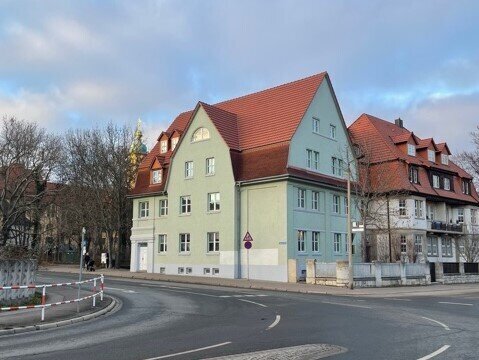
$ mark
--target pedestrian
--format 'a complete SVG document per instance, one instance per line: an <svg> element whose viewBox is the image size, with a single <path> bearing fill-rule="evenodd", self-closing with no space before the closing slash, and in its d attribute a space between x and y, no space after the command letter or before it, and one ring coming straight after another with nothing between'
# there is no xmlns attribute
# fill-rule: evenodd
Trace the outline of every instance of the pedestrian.
<svg viewBox="0 0 479 360"><path fill-rule="evenodd" d="M84 256L84 266L87 268L91 258L90 257L88 252L86 252Z"/></svg>

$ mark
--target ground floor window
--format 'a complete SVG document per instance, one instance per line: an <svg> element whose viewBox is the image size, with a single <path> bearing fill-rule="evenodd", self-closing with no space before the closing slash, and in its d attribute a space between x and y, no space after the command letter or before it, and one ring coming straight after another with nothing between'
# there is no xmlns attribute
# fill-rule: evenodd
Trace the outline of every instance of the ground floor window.
<svg viewBox="0 0 479 360"><path fill-rule="evenodd" d="M422 235L418 234L416 234L415 237L415 243L414 245L415 253L418 254L422 253L423 249L422 248L422 242L423 238Z"/></svg>
<svg viewBox="0 0 479 360"><path fill-rule="evenodd" d="M319 252L320 247L320 232L314 231L312 233L312 249L310 249L314 252Z"/></svg>
<svg viewBox="0 0 479 360"><path fill-rule="evenodd" d="M334 233L333 236L333 249L334 253L339 254L341 251L341 240L342 234L338 233Z"/></svg>
<svg viewBox="0 0 479 360"><path fill-rule="evenodd" d="M297 246L298 252L304 252L305 250L305 243L306 231L300 230L298 230L297 235Z"/></svg>
<svg viewBox="0 0 479 360"><path fill-rule="evenodd" d="M188 233L184 233L179 235L180 241L180 245L179 247L180 253L190 252L190 234Z"/></svg>
<svg viewBox="0 0 479 360"><path fill-rule="evenodd" d="M209 232L208 234L207 232L208 251L209 252L218 252L219 250L219 232Z"/></svg>
<svg viewBox="0 0 479 360"><path fill-rule="evenodd" d="M401 235L400 238L400 248L401 254L406 254L407 252L407 239L405 235Z"/></svg>
<svg viewBox="0 0 479 360"><path fill-rule="evenodd" d="M442 256L445 257L452 257L453 253L452 252L452 239L448 238L443 238L441 241L441 245Z"/></svg>
<svg viewBox="0 0 479 360"><path fill-rule="evenodd" d="M427 246L428 244L428 256L437 256L438 254L438 241L437 237L429 236L427 240L428 241Z"/></svg>
<svg viewBox="0 0 479 360"><path fill-rule="evenodd" d="M167 235L165 234L160 234L158 237L158 251L159 253L163 253L167 251Z"/></svg>

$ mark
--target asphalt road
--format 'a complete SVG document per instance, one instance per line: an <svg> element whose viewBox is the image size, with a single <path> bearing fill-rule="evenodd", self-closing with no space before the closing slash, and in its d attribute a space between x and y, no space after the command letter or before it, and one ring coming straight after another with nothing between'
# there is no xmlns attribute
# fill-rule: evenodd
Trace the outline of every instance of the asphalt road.
<svg viewBox="0 0 479 360"><path fill-rule="evenodd" d="M51 330L0 337L0 358L49 359L203 359L241 354L233 359L316 359L332 353L332 359L479 359L479 292L463 296L380 298L350 297L285 293L168 283L140 280L118 280L106 279L106 292L121 301L122 307L113 314L86 322ZM73 279L74 275L44 273L39 276L39 281L52 282Z"/></svg>

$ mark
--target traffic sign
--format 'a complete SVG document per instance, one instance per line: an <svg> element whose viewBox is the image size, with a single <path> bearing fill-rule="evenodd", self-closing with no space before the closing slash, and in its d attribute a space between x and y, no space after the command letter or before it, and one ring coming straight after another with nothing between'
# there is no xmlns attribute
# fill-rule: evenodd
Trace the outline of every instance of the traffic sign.
<svg viewBox="0 0 479 360"><path fill-rule="evenodd" d="M252 242L248 241L245 241L244 244L245 249L247 249L247 250L251 249L252 245Z"/></svg>
<svg viewBox="0 0 479 360"><path fill-rule="evenodd" d="M253 240L252 236L250 234L248 230L243 239L244 242L252 242Z"/></svg>

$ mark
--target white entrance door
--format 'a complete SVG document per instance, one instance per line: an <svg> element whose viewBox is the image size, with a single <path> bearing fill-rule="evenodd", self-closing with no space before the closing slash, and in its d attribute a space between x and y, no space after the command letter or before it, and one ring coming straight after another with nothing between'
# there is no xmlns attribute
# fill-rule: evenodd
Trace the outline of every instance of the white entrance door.
<svg viewBox="0 0 479 360"><path fill-rule="evenodd" d="M147 246L145 245L140 245L139 248L139 271L146 271L147 269Z"/></svg>

